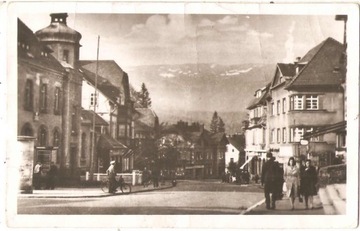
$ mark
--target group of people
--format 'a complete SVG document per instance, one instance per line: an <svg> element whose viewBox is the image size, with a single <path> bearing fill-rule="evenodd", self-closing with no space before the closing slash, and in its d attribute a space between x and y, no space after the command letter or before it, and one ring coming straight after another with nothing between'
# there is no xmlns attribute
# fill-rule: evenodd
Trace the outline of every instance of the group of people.
<svg viewBox="0 0 360 231"><path fill-rule="evenodd" d="M297 165L294 157L290 157L287 164L284 168L281 168L279 164L272 155L272 153L266 153L267 160L264 164L262 169L261 182L264 187L265 201L267 209L275 209L276 200L282 199L284 194L289 198L291 209L294 210L295 199L299 197L299 202L303 202L302 197L304 197L306 209L313 209L313 196L317 194L317 190L316 186L317 182L317 173L315 167L312 165L311 160L307 159L304 164L302 162L299 168Z"/></svg>
<svg viewBox="0 0 360 231"><path fill-rule="evenodd" d="M233 182L241 184L242 183L249 184L250 182L250 173L246 170L239 169L233 174L232 174L228 171L224 174L222 176L222 183L233 183Z"/></svg>
<svg viewBox="0 0 360 231"><path fill-rule="evenodd" d="M159 171L159 170L155 168L151 171L149 170L145 167L143 171L142 172L142 181L143 187L148 187L149 183L152 181L154 189L155 188L159 187L159 181L161 181L163 185L165 178L163 171Z"/></svg>
<svg viewBox="0 0 360 231"><path fill-rule="evenodd" d="M55 189L55 188L57 181L58 169L54 162L51 162L50 167L48 171L45 171L43 166L41 162L39 161L38 161L34 168L33 173L33 185L36 190L37 190L41 189L44 184L46 189L51 189L51 190Z"/></svg>

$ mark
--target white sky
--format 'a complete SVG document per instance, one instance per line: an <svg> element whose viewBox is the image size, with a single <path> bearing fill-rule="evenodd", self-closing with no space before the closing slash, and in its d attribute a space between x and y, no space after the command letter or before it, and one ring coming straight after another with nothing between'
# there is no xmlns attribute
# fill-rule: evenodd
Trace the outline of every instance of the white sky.
<svg viewBox="0 0 360 231"><path fill-rule="evenodd" d="M156 64L205 63L230 64L292 62L298 56L303 56L310 49L328 37L332 37L341 42L343 41L343 22L335 21L335 15L298 15L234 14L230 11L226 14L210 13L203 14L164 14L104 13L100 14L78 13L69 13L68 26L82 33L80 59L96 59L96 52L97 36L100 35L100 59L115 59L121 67ZM34 32L48 26L50 22L50 13L67 11L50 11L37 13L18 13L19 18Z"/></svg>

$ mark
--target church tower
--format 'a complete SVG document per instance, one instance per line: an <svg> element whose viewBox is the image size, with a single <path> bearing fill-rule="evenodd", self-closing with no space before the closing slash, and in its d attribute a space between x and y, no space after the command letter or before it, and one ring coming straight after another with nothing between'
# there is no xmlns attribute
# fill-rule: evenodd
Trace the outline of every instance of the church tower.
<svg viewBox="0 0 360 231"><path fill-rule="evenodd" d="M80 44L81 34L73 29L67 26L68 13L55 13L50 14L51 20L50 25L36 32L35 34L40 41L51 48L53 50L52 54L62 65L66 70L67 74L64 78L62 90L63 101L62 116L62 133L61 148L62 152L60 166L63 176L75 177L79 174L80 160L80 148L81 136L80 132L81 116L81 96L82 76L76 67L79 60Z"/></svg>

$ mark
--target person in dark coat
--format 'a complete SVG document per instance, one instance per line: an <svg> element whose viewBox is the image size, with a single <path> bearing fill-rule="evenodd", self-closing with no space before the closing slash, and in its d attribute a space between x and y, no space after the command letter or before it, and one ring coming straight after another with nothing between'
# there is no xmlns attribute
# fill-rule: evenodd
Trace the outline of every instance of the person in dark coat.
<svg viewBox="0 0 360 231"><path fill-rule="evenodd" d="M56 165L53 163L55 162L51 162L50 168L48 172L47 183L47 188L52 190L56 188L55 187L57 179L58 169Z"/></svg>
<svg viewBox="0 0 360 231"><path fill-rule="evenodd" d="M269 209L275 209L275 203L277 198L278 190L279 179L281 179L281 176L279 176L280 171L279 168L280 168L278 164L274 162L275 159L273 158L272 153L268 152L266 155L267 160L264 164L262 168L261 181L261 185L264 185L264 189L266 208ZM270 195L271 193L271 197L270 199Z"/></svg>
<svg viewBox="0 0 360 231"><path fill-rule="evenodd" d="M305 198L305 205L307 210L309 208L308 203L309 201L310 203L310 209L313 209L313 196L318 194L317 193L316 185L317 183L317 175L315 167L311 165L311 160L307 159L305 164L305 168L302 175L302 181L301 185L302 189L302 192Z"/></svg>

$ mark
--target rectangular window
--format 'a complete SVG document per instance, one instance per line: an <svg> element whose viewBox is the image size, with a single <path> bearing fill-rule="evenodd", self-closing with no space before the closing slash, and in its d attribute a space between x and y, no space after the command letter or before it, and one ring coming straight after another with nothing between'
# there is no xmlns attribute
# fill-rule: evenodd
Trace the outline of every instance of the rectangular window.
<svg viewBox="0 0 360 231"><path fill-rule="evenodd" d="M69 50L64 49L63 52L63 61L66 61L64 62L69 63Z"/></svg>
<svg viewBox="0 0 360 231"><path fill-rule="evenodd" d="M275 137L276 133L275 135L275 129L272 129L270 135L270 139L271 143L275 143Z"/></svg>
<svg viewBox="0 0 360 231"><path fill-rule="evenodd" d="M282 113L285 113L286 111L286 98L283 98L282 101Z"/></svg>
<svg viewBox="0 0 360 231"><path fill-rule="evenodd" d="M286 128L282 128L282 142L285 143L286 143L286 137L287 139L286 134Z"/></svg>
<svg viewBox="0 0 360 231"><path fill-rule="evenodd" d="M280 143L281 141L281 131L279 127L277 130L277 143Z"/></svg>
<svg viewBox="0 0 360 231"><path fill-rule="evenodd" d="M119 125L118 136L121 137L125 137L126 135L126 133L125 130L126 132L125 125Z"/></svg>
<svg viewBox="0 0 360 231"><path fill-rule="evenodd" d="M271 103L271 109L270 107L271 113L270 111L271 115L275 115L274 102Z"/></svg>
<svg viewBox="0 0 360 231"><path fill-rule="evenodd" d="M299 95L294 95L296 96L291 96L290 99L290 104L291 110L303 110L303 97Z"/></svg>
<svg viewBox="0 0 360 231"><path fill-rule="evenodd" d="M306 103L305 105L307 110L318 110L319 108L318 100L318 96L316 95L307 95L306 98Z"/></svg>
<svg viewBox="0 0 360 231"><path fill-rule="evenodd" d="M280 112L280 100L278 100L277 103L277 113L279 116Z"/></svg>
<svg viewBox="0 0 360 231"><path fill-rule="evenodd" d="M77 116L77 111L75 106L74 105L72 109L71 120L71 125L72 135L77 135L77 123L78 125Z"/></svg>

